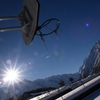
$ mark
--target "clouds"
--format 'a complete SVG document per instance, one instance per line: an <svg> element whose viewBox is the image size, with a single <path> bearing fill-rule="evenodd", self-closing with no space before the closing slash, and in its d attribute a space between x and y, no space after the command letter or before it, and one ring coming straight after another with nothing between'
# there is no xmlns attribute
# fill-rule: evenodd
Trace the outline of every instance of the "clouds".
<svg viewBox="0 0 100 100"><path fill-rule="evenodd" d="M47 58L46 59L50 57L49 55L45 57Z"/></svg>

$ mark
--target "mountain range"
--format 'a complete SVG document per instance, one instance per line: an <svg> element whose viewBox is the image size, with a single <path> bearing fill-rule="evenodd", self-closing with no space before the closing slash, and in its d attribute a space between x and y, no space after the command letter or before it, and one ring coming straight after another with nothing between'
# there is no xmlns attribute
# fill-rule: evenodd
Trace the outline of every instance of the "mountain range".
<svg viewBox="0 0 100 100"><path fill-rule="evenodd" d="M25 92L34 90L42 88L59 88L61 84L60 82L63 81L64 84L69 84L73 82L75 82L83 78L85 78L89 76L89 75L96 74L99 72L100 72L100 41L97 41L94 45L92 49L90 50L89 54L83 62L83 64L80 68L78 72L71 74L70 74L54 75L46 78L44 79L39 79L32 81L24 79L26 80L23 80L23 82L19 82L19 83L14 85L14 88L13 86L5 87L1 87L0 90L0 100L9 98L16 94L16 96L20 96L21 95Z"/></svg>

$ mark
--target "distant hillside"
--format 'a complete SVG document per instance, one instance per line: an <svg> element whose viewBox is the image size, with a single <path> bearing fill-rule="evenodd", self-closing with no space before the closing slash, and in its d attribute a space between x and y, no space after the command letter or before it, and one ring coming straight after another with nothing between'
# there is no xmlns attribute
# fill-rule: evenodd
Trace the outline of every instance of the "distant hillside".
<svg viewBox="0 0 100 100"><path fill-rule="evenodd" d="M55 75L52 76L44 79L38 79L34 81L30 81L25 79L25 80L22 81L24 82L19 82L19 85L17 84L14 85L14 89L13 86L9 86L8 88L1 88L0 91L0 100L4 99L5 97L5 99L13 96L14 95L19 96L23 94L24 92L31 91L29 92L34 91L35 93L38 89L39 91L43 90L43 91L47 89L52 89L60 87L60 86L65 84L69 84L76 81L80 80L81 78L85 78L89 75L91 74L95 74L99 72L100 72L100 41L97 41L91 50L88 56L84 61L83 64L79 70L80 71L72 74Z"/></svg>

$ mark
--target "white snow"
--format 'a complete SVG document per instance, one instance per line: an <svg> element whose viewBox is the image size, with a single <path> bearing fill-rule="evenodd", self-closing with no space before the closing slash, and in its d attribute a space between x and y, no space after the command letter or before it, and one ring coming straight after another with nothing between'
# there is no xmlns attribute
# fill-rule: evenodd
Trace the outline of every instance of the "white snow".
<svg viewBox="0 0 100 100"><path fill-rule="evenodd" d="M95 100L100 100L100 95L94 99ZM99 92L100 94L100 91Z"/></svg>
<svg viewBox="0 0 100 100"><path fill-rule="evenodd" d="M79 72L80 73L82 78L84 78L88 76L88 75L92 73L90 72L93 72L93 69L95 72L94 68L95 70L98 66L100 62L100 41L97 41L91 50L87 58L84 60L83 64L80 69Z"/></svg>

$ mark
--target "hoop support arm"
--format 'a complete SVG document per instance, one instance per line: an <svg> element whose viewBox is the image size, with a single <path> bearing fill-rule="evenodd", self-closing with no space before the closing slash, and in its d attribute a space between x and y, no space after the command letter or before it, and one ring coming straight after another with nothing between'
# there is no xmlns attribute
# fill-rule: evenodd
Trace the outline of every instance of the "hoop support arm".
<svg viewBox="0 0 100 100"><path fill-rule="evenodd" d="M12 27L4 28L0 28L0 32L2 32L14 30L18 30L22 29L22 26L18 26L20 27Z"/></svg>
<svg viewBox="0 0 100 100"><path fill-rule="evenodd" d="M11 16L9 17L0 17L0 21L9 20L14 20L18 19L18 16Z"/></svg>

